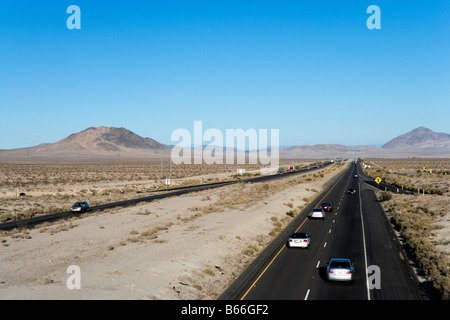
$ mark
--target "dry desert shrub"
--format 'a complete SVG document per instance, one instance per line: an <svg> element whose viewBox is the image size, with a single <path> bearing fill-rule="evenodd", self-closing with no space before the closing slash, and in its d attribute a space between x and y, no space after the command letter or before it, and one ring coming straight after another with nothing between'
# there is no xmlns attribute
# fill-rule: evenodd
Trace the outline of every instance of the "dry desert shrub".
<svg viewBox="0 0 450 320"><path fill-rule="evenodd" d="M102 161L95 161L32 163L0 163L0 188L5 187L9 188L35 186L64 186L68 184L76 184L80 183L85 184L92 185L96 183L104 183L126 181L156 181L170 177L174 179L206 175L209 174L218 174L226 172L233 173L239 168L246 170L246 176L253 176L258 174L247 172L253 170L257 170L261 168L262 164L237 164L225 166L222 164L171 164L169 159L158 160L150 159L146 161L144 160L110 161L106 160ZM308 160L300 161L298 160L281 159L281 164L302 163L298 166L306 166L314 161ZM210 178L211 182L215 178Z"/></svg>
<svg viewBox="0 0 450 320"><path fill-rule="evenodd" d="M365 173L372 177L379 177L385 182L395 186L401 190L406 190L415 193L419 193L443 195L449 192L450 159L442 158L444 159L369 159L365 161L371 167L365 169Z"/></svg>
<svg viewBox="0 0 450 320"><path fill-rule="evenodd" d="M170 222L165 225L161 226L159 226L159 225L147 230L140 233L139 237L143 240L150 240L155 239L158 237L158 233L161 231L167 231L173 224L174 223Z"/></svg>
<svg viewBox="0 0 450 320"><path fill-rule="evenodd" d="M442 299L450 300L450 279L449 270L450 264L448 256L445 252L441 252L431 240L433 237L433 232L436 228L434 217L435 213L422 205L417 205L421 200L412 201L411 198L421 198L421 196L403 195L393 195L391 200L384 201L383 204L387 213L391 220L403 237L407 247L412 254L420 269L424 274L426 278L441 295Z"/></svg>
<svg viewBox="0 0 450 320"><path fill-rule="evenodd" d="M33 216L68 210L72 204L78 201L86 201L92 206L117 201L127 200L137 198L146 193L153 193L166 190L165 179L171 177L171 187L175 187L214 182L259 175L260 164L236 164L227 166L216 164L191 164L171 165L167 159L163 159L162 166L160 160L94 161L64 162L20 163L0 163L0 221L6 221L27 218ZM311 159L303 161L282 160L281 164L295 164L299 166L306 166L312 163ZM246 169L246 175L233 176L237 168ZM25 193L24 197L16 198L16 188Z"/></svg>
<svg viewBox="0 0 450 320"><path fill-rule="evenodd" d="M450 186L449 175L450 159L426 159L416 158L414 159L371 159L364 161L372 167L365 169L366 174L372 177L379 176L382 180L399 188L400 194L378 191L378 196L391 220L404 239L406 246L426 278L440 294L442 298L446 300L450 299L450 290L449 261L448 252L439 249L440 243L435 242L435 235L439 229L448 225L448 198ZM407 190L413 192L410 194L402 194L401 190ZM449 242L448 238L444 240L444 244ZM440 226L443 222L445 226Z"/></svg>

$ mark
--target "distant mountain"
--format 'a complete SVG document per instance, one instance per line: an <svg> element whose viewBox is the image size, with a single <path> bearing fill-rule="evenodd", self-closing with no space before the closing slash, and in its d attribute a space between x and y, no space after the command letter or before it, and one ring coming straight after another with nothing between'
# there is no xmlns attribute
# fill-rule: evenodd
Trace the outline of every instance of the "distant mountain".
<svg viewBox="0 0 450 320"><path fill-rule="evenodd" d="M169 157L172 147L160 143L150 138L144 138L125 128L107 127L91 127L67 137L54 143L40 145L35 147L7 150L0 150L0 161L67 160L116 159L156 159ZM297 159L352 158L360 157L373 158L432 157L450 157L450 135L446 133L437 133L422 126L407 133L394 138L380 148L373 146L348 146L337 144L302 145L285 148L279 148L279 156L283 159Z"/></svg>
<svg viewBox="0 0 450 320"><path fill-rule="evenodd" d="M379 148L371 146L357 146L351 147L343 145L337 144L320 144L316 145L304 145L296 146L288 148L280 148L279 150L280 158L286 158L284 159L293 158L291 159L300 158L318 159L321 158L349 158L362 157L363 154L366 157L375 157L379 152Z"/></svg>
<svg viewBox="0 0 450 320"><path fill-rule="evenodd" d="M444 133L437 133L425 127L419 127L407 133L394 138L379 148L374 146L358 146L352 147L336 144L306 145L296 146L288 148L280 148L279 152L281 158L328 158L341 157L345 158L366 157L378 158L411 157L450 157L450 134Z"/></svg>
<svg viewBox="0 0 450 320"><path fill-rule="evenodd" d="M394 138L385 144L380 148L385 149L399 149L410 148L437 147L450 146L450 134L444 133L437 133L427 128L423 127L418 127L418 128Z"/></svg>
<svg viewBox="0 0 450 320"><path fill-rule="evenodd" d="M150 138L144 138L127 129L123 128L109 127L102 126L100 127L91 127L67 137L54 143L40 145L35 147L7 150L0 150L0 160L21 159L19 160L50 159L94 159L98 158L102 159L151 158L158 158L163 154L168 156L170 148Z"/></svg>
<svg viewBox="0 0 450 320"><path fill-rule="evenodd" d="M150 138L144 138L125 128L107 127L101 126L103 127L91 127L83 131L71 135L53 144L53 147L70 149L78 151L82 150L95 151L118 152L124 149L144 149L148 150L165 149L165 146Z"/></svg>

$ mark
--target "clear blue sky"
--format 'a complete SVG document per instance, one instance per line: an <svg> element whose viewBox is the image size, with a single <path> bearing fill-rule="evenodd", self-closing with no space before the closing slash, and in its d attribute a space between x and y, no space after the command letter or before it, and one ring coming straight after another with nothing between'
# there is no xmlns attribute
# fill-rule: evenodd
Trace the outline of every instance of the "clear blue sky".
<svg viewBox="0 0 450 320"><path fill-rule="evenodd" d="M80 0L30 1L0 1L0 150L31 146L46 142L54 142L91 126L109 126L124 127L142 136L170 144L171 133L179 127L193 131L194 120L203 120L203 129L279 129L281 146L306 144L337 143L347 145L382 144L421 125L438 132L449 132L450 104L450 1L265 1L261 0L159 1L84 1ZM381 30L368 30L366 8L373 3L381 8ZM81 10L81 30L69 30L66 25L68 5L77 4Z"/></svg>

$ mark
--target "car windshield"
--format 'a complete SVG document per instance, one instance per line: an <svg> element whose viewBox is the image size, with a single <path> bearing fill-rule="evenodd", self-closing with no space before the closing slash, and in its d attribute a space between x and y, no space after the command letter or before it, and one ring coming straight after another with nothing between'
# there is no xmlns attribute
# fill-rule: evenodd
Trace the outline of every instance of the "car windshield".
<svg viewBox="0 0 450 320"><path fill-rule="evenodd" d="M82 206L82 203L78 202L73 205L74 207L81 206Z"/></svg>
<svg viewBox="0 0 450 320"><path fill-rule="evenodd" d="M291 238L307 238L307 234L305 233L295 233L291 235Z"/></svg>
<svg viewBox="0 0 450 320"><path fill-rule="evenodd" d="M322 206L329 206L332 204L328 202L324 202L323 204L322 202Z"/></svg>
<svg viewBox="0 0 450 320"><path fill-rule="evenodd" d="M313 209L313 212L322 212L322 209L318 208L319 209Z"/></svg>
<svg viewBox="0 0 450 320"><path fill-rule="evenodd" d="M349 262L350 261L340 260L334 260L330 262L330 268L350 268L351 266Z"/></svg>

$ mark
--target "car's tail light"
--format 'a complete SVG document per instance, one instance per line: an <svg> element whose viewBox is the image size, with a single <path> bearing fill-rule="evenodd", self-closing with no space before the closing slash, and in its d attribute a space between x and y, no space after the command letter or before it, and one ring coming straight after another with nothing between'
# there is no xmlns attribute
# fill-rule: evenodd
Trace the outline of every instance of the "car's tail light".
<svg viewBox="0 0 450 320"><path fill-rule="evenodd" d="M347 271L346 274L352 274L352 271Z"/></svg>
<svg viewBox="0 0 450 320"><path fill-rule="evenodd" d="M307 240L303 240L303 242L307 242Z"/></svg>
<svg viewBox="0 0 450 320"><path fill-rule="evenodd" d="M331 270L329 270L328 273L333 273L333 271Z"/></svg>

